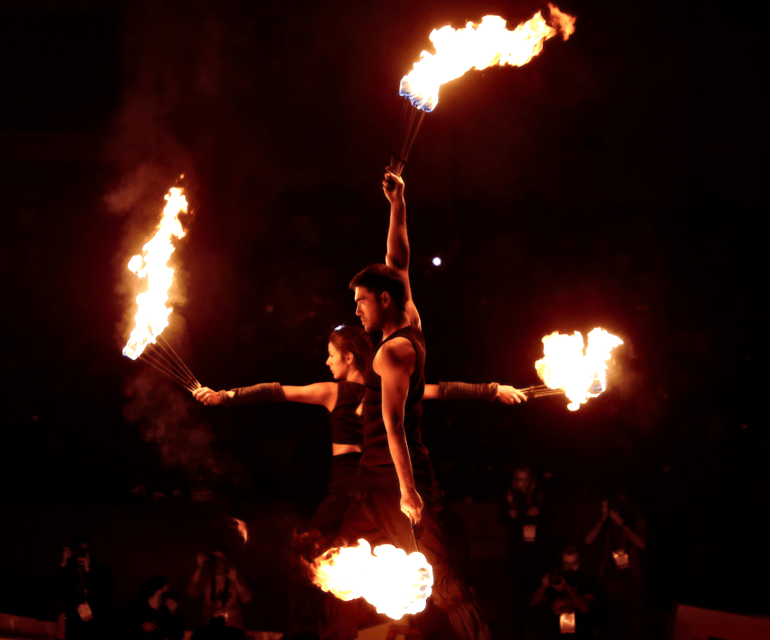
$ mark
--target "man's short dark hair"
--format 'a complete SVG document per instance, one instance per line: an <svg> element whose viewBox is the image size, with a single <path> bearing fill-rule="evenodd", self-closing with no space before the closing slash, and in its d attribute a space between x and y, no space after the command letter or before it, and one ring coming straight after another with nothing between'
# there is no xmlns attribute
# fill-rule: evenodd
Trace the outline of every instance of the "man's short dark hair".
<svg viewBox="0 0 770 640"><path fill-rule="evenodd" d="M406 295L406 290L404 282L398 272L394 269L384 264L371 264L357 274L356 274L350 283L349 287L352 291L357 287L362 287L379 295L384 292L387 292L393 301L397 309L401 311L405 311Z"/></svg>

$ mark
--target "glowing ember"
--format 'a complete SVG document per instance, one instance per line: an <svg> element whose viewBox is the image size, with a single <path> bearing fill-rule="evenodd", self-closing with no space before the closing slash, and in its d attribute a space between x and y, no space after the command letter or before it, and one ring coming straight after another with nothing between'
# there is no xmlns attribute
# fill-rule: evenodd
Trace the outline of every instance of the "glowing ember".
<svg viewBox="0 0 770 640"><path fill-rule="evenodd" d="M236 518L232 518L233 522L237 527L239 532L243 538L245 544L248 540L249 535L247 526L245 522L241 520Z"/></svg>
<svg viewBox="0 0 770 640"><path fill-rule="evenodd" d="M600 328L595 328L588 335L588 343L584 350L583 334L576 332L572 335L553 333L543 338L544 350L544 358L537 361L535 365L538 375L550 389L563 389L570 401L568 409L575 411L591 397L595 397L605 390L607 363L611 357L612 349L624 343L621 339Z"/></svg>
<svg viewBox="0 0 770 640"><path fill-rule="evenodd" d="M375 606L378 613L383 613L398 621L406 614L414 614L424 610L433 585L433 569L421 552L408 553L391 545L382 545L375 548L373 554L369 543L361 538L357 547L333 548L317 558L310 566L310 575L317 586L346 601L362 597Z"/></svg>
<svg viewBox="0 0 770 640"><path fill-rule="evenodd" d="M135 360L140 356L148 344L154 343L158 335L167 327L172 308L167 306L169 290L173 280L174 270L168 265L171 255L175 249L172 238L181 239L185 234L178 216L187 212L188 203L180 188L172 188L165 197L167 202L154 237L144 245L142 254L133 256L129 262L128 268L139 277L147 280L148 287L146 291L138 295L136 299L139 308L135 317L135 326L123 351L124 355Z"/></svg>
<svg viewBox="0 0 770 640"><path fill-rule="evenodd" d="M427 112L432 111L437 105L440 85L463 75L471 69L481 70L493 65L522 66L541 52L545 41L561 33L565 41L574 31L575 17L563 13L549 2L551 14L547 22L539 12L528 21L519 25L512 31L506 29L506 21L498 16L484 16L479 24L468 22L465 28L456 29L446 26L431 33L430 38L436 51L435 55L424 50L410 73L401 80L400 95L407 97L415 107Z"/></svg>

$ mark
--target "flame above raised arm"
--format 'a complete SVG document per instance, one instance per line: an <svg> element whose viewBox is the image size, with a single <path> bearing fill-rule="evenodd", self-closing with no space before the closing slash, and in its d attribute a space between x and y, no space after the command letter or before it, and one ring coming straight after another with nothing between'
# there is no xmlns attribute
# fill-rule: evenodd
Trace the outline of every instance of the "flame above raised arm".
<svg viewBox="0 0 770 640"><path fill-rule="evenodd" d="M547 21L539 12L528 21L518 25L514 30L506 30L506 21L499 16L485 15L479 24L468 22L465 28L454 29L450 26L435 30L429 35L435 49L435 54L424 51L411 72L402 79L399 93L410 100L414 106L429 113L437 106L440 86L463 75L471 69L481 70L493 65L522 66L542 51L544 41L561 33L565 41L574 31L575 17L565 14L549 3L550 15Z"/></svg>

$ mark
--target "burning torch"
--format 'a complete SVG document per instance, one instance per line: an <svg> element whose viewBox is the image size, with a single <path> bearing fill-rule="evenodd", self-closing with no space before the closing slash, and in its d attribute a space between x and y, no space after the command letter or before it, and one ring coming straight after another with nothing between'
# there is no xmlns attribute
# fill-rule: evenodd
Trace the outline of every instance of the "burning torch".
<svg viewBox="0 0 770 640"><path fill-rule="evenodd" d="M135 318L135 326L123 351L124 355L134 360L140 359L179 384L191 392L201 386L194 375L172 347L161 334L168 325L172 309L168 304L168 293L173 282L174 270L168 263L175 249L174 240L180 240L186 235L179 217L188 211L188 204L182 189L174 187L165 197L166 203L154 235L143 247L142 253L132 257L127 267L137 276L147 282L147 289L136 297L138 308Z"/></svg>
<svg viewBox="0 0 770 640"><path fill-rule="evenodd" d="M574 31L575 17L563 13L556 7L549 3L550 14L547 20L539 12L529 20L520 24L513 30L506 29L506 21L498 16L484 16L479 24L468 22L465 28L453 29L448 25L429 34L435 49L435 55L424 50L410 73L402 78L399 93L405 100L402 106L396 149L391 155L390 168L392 173L400 176L405 168L411 149L426 113L431 112L437 105L440 85L463 75L471 69L481 70L493 65L522 66L541 52L545 41L561 33L565 41Z"/></svg>
<svg viewBox="0 0 770 640"><path fill-rule="evenodd" d="M582 334L576 331L571 335L555 332L542 338L544 346L544 357L536 362L535 367L538 374L545 384L531 387L522 390L528 397L535 398L556 395L566 395L570 401L567 409L575 411L590 398L599 396L606 388L606 372L614 349L624 343L621 339L600 328L594 328L588 335L585 344Z"/></svg>

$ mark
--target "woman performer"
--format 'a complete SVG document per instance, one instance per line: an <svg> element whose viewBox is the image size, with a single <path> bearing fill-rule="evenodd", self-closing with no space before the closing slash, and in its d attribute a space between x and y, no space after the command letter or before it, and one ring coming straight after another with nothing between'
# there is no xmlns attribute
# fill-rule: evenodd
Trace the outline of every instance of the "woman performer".
<svg viewBox="0 0 770 640"><path fill-rule="evenodd" d="M214 391L204 386L193 393L196 399L209 406L218 405L229 406L242 403L266 401L277 402L293 402L324 406L330 415L332 450L332 459L327 496L319 506L309 525L310 530L317 530L325 537L334 537L337 533L349 501L348 492L356 472L362 449L362 402L365 388L363 383L370 347L368 336L361 329L340 325L330 335L328 345L328 357L326 363L332 374L334 381L320 382L304 386L292 386L275 383L263 383L248 387L219 391Z"/></svg>

